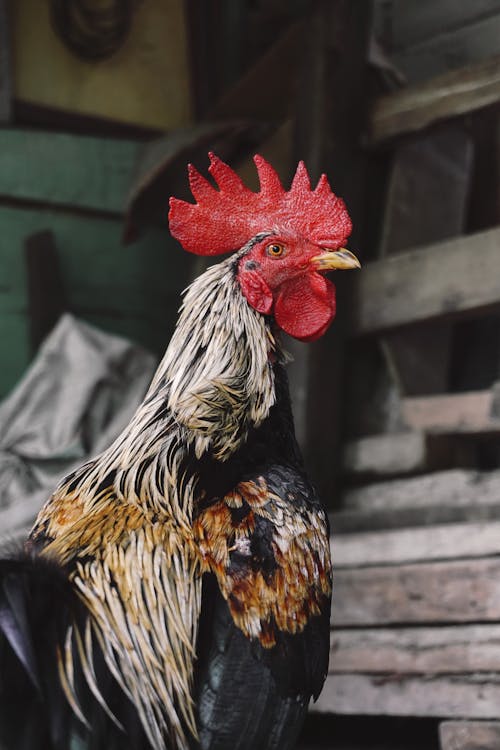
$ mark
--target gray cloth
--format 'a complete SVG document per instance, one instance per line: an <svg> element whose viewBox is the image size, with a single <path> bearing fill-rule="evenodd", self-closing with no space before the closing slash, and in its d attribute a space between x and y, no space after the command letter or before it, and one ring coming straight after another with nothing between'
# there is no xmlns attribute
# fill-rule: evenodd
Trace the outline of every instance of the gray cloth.
<svg viewBox="0 0 500 750"><path fill-rule="evenodd" d="M74 467L106 448L125 427L145 393L154 372L156 361L150 353L126 340L103 332L66 314L46 339L32 365L12 393L0 405L0 537L11 536L16 529L27 528L60 479Z"/></svg>

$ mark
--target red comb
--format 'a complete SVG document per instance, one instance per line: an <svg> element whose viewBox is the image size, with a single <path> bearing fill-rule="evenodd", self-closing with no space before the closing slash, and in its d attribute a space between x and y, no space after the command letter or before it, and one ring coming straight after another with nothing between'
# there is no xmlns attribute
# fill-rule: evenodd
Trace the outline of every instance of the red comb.
<svg viewBox="0 0 500 750"><path fill-rule="evenodd" d="M211 152L209 171L217 183L219 191L191 165L188 166L189 182L196 204L191 204L175 198L170 199L169 221L171 234L181 243L185 250L200 255L215 255L238 249L258 233L268 231L294 233L326 248L336 249L344 245L352 227L344 202L331 191L326 175L322 175L315 189L311 189L309 176L303 161L299 162L290 190L285 191L274 168L259 155L253 156L260 182L260 191L256 193L248 189L234 171Z"/></svg>

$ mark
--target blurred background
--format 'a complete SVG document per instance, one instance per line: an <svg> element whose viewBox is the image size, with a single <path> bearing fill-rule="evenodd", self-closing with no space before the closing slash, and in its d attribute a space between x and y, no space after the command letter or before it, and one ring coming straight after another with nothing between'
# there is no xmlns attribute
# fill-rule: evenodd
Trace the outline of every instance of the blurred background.
<svg viewBox="0 0 500 750"><path fill-rule="evenodd" d="M294 358L290 372L297 430L309 470L331 512L335 572L331 673L304 729L301 750L499 750L500 744L500 431L500 0L355 0L0 0L0 535L22 536L61 475L110 443L127 422L141 398L175 325L180 293L206 262L186 255L167 233L168 195L188 198L186 165L189 160L205 172L209 148L232 164L252 188L258 187L251 156L258 151L272 162L286 184L302 158L314 180L327 171L334 191L345 198L355 225L350 246L363 263L362 272L338 277L338 318L323 340L307 346L287 341Z"/></svg>

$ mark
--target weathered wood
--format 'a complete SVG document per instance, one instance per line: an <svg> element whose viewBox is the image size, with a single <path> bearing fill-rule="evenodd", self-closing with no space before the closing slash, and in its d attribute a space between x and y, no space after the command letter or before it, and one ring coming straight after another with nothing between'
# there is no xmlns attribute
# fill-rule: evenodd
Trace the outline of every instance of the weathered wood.
<svg viewBox="0 0 500 750"><path fill-rule="evenodd" d="M359 477L386 478L393 476L416 473L426 470L430 471L444 466L452 452L449 440L436 436L431 436L419 431L408 431L406 432L384 433L353 440L346 444L342 454L342 468L344 473Z"/></svg>
<svg viewBox="0 0 500 750"><path fill-rule="evenodd" d="M438 525L426 528L415 528L395 530L338 534L332 538L332 551L335 569L347 567L415 562L500 555L500 521L489 521Z"/></svg>
<svg viewBox="0 0 500 750"><path fill-rule="evenodd" d="M398 628L377 628L333 629L331 635L330 660L330 672L341 673L424 675L459 674L500 671L500 624L481 625Z"/></svg>
<svg viewBox="0 0 500 750"><path fill-rule="evenodd" d="M409 140L399 145L394 155L383 225L383 233L379 256L384 257L409 248L436 242L462 234L465 228L466 210L470 189L473 148L471 135L455 124L449 124L431 132ZM432 327L422 325L386 334L382 342L392 372L397 378L397 391L404 394L439 393L447 391L452 334L452 322L446 321L435 321ZM438 202L435 198L437 193L441 196Z"/></svg>
<svg viewBox="0 0 500 750"><path fill-rule="evenodd" d="M500 249L500 229L496 228L487 231L438 243L399 254L386 259L366 264L363 269L353 280L353 297L356 301L353 311L352 335L357 335L378 333L413 323L433 320L437 318L456 318L500 308L500 276L496 271Z"/></svg>
<svg viewBox="0 0 500 750"><path fill-rule="evenodd" d="M404 479L396 479L346 491L343 497L343 508L354 510L369 510L426 507L438 505L458 506L500 504L500 470L485 472L461 469L452 469L422 476Z"/></svg>
<svg viewBox="0 0 500 750"><path fill-rule="evenodd" d="M0 133L0 196L46 204L63 205L110 213L120 214L124 212L128 192L132 183L137 159L142 147L141 143L131 141L52 133L37 131L2 129Z"/></svg>
<svg viewBox="0 0 500 750"><path fill-rule="evenodd" d="M403 419L408 426L415 430L423 430L428 432L448 434L488 434L500 432L500 387L496 386L489 390L466 393L419 397L409 397L402 400L401 407Z"/></svg>
<svg viewBox="0 0 500 750"><path fill-rule="evenodd" d="M402 72L410 83L426 80L433 76L487 59L499 53L500 23L500 7L496 12L460 28L447 28L444 32L405 49L394 53L392 58L395 64Z"/></svg>
<svg viewBox="0 0 500 750"><path fill-rule="evenodd" d="M500 9L500 0L476 0L472 3L462 3L455 0L441 0L437 3L432 0L407 0L403 3L374 0L374 28L377 35L390 50L405 48L422 40L427 40L441 33L455 29L465 27L478 20L496 14Z"/></svg>
<svg viewBox="0 0 500 750"><path fill-rule="evenodd" d="M439 727L439 734L441 750L497 750L500 746L500 722L447 721L449 722L442 722Z"/></svg>
<svg viewBox="0 0 500 750"><path fill-rule="evenodd" d="M443 623L490 622L500 619L500 558L487 558L405 565L339 569L335 578L335 592L332 609L332 621L336 627L349 626L363 626L406 623Z"/></svg>
<svg viewBox="0 0 500 750"><path fill-rule="evenodd" d="M375 475L400 474L419 471L425 468L427 464L427 445L426 436L421 432L413 432L385 434L370 436L358 439L346 444L342 456L342 467L344 472L351 474L364 475Z"/></svg>
<svg viewBox="0 0 500 750"><path fill-rule="evenodd" d="M398 674L381 676L332 674L328 677L322 692L317 702L311 705L311 712L353 715L357 714L366 715L446 717L489 719L497 717L500 704L500 676L496 674L433 677L426 679L419 677L407 677Z"/></svg>
<svg viewBox="0 0 500 750"><path fill-rule="evenodd" d="M429 133L422 134L398 145L393 158L384 216L383 233L380 248L380 256L387 256L411 248L437 242L463 234L466 225L465 216L469 194L473 153L472 138L465 128L456 124L448 124ZM436 193L440 194L440 202L435 200Z"/></svg>
<svg viewBox="0 0 500 750"><path fill-rule="evenodd" d="M425 506L404 508L382 508L373 510L369 509L339 511L330 514L330 524L334 535L367 531L398 529L405 528L427 527L431 525L459 523L492 521L500 519L500 503L492 503L488 505L481 505L476 503L455 506L438 504Z"/></svg>
<svg viewBox="0 0 500 750"><path fill-rule="evenodd" d="M440 75L427 82L409 87L388 95L384 95L375 101L370 120L367 140L372 146L380 144L389 138L419 131L441 120L461 116L498 103L500 99L500 55L465 68Z"/></svg>

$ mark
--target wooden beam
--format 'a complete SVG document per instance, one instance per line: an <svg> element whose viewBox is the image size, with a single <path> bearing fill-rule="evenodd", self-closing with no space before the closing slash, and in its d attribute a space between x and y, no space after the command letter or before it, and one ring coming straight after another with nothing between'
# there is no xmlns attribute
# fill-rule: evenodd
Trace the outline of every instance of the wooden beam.
<svg viewBox="0 0 500 750"><path fill-rule="evenodd" d="M462 558L483 557L491 555L500 555L500 521L488 521L437 525L429 527L343 534L334 535L331 542L335 570L347 567L393 564Z"/></svg>
<svg viewBox="0 0 500 750"><path fill-rule="evenodd" d="M498 708L500 704L500 678L499 674L459 675L436 677L425 679L397 674L383 676L354 674L333 674L328 676L323 690L316 703L311 704L310 710L315 713L327 713L353 715L368 715L436 717L494 719L498 716Z"/></svg>
<svg viewBox="0 0 500 750"><path fill-rule="evenodd" d="M437 76L429 81L403 89L395 93L383 96L376 100L370 118L367 140L369 145L377 146L391 138L420 131L441 120L462 116L488 106L500 103L500 55L466 67Z"/></svg>
<svg viewBox="0 0 500 750"><path fill-rule="evenodd" d="M476 21L458 28L448 27L441 32L416 44L394 52L391 58L394 64L410 83L416 83L447 72L485 61L498 54L499 50L498 40L500 36L500 11L498 4L495 10L479 17Z"/></svg>
<svg viewBox="0 0 500 750"><path fill-rule="evenodd" d="M419 0L405 0L404 4L382 0L374 0L374 25L376 35L391 49L402 50L421 41L426 41L435 37L441 33L466 27L478 20L487 18L498 13L499 7L498 0L477 0L473 3L458 3L454 0L440 0L440 2L427 2L423 3Z"/></svg>
<svg viewBox="0 0 500 750"><path fill-rule="evenodd" d="M386 259L366 264L353 281L352 299L353 317L351 334L355 336L378 333L414 323L442 319L451 319L493 310L500 309L500 275L497 271L500 248L500 228L495 228L476 234L457 238L408 251Z"/></svg>
<svg viewBox="0 0 500 750"><path fill-rule="evenodd" d="M439 727L439 734L441 750L497 750L500 746L500 722L449 721L447 722L442 722Z"/></svg>
<svg viewBox="0 0 500 750"><path fill-rule="evenodd" d="M490 390L464 393L432 396L410 397L403 399L401 403L402 418L411 429L444 434L500 434L500 384Z"/></svg>
<svg viewBox="0 0 500 750"><path fill-rule="evenodd" d="M342 505L344 509L359 510L400 509L404 508L431 507L437 505L466 506L475 504L480 505L494 505L500 502L500 470L485 472L462 469L452 469L411 478L386 481L348 490L344 493Z"/></svg>
<svg viewBox="0 0 500 750"><path fill-rule="evenodd" d="M362 627L404 623L409 624L487 622L500 620L500 559L492 557L477 559L391 566L339 569L335 578L335 591L332 609L332 621L335 627L355 626Z"/></svg>
<svg viewBox="0 0 500 750"><path fill-rule="evenodd" d="M380 628L333 629L331 635L330 660L330 673L358 673L420 675L459 674L500 671L500 624L463 626Z"/></svg>

